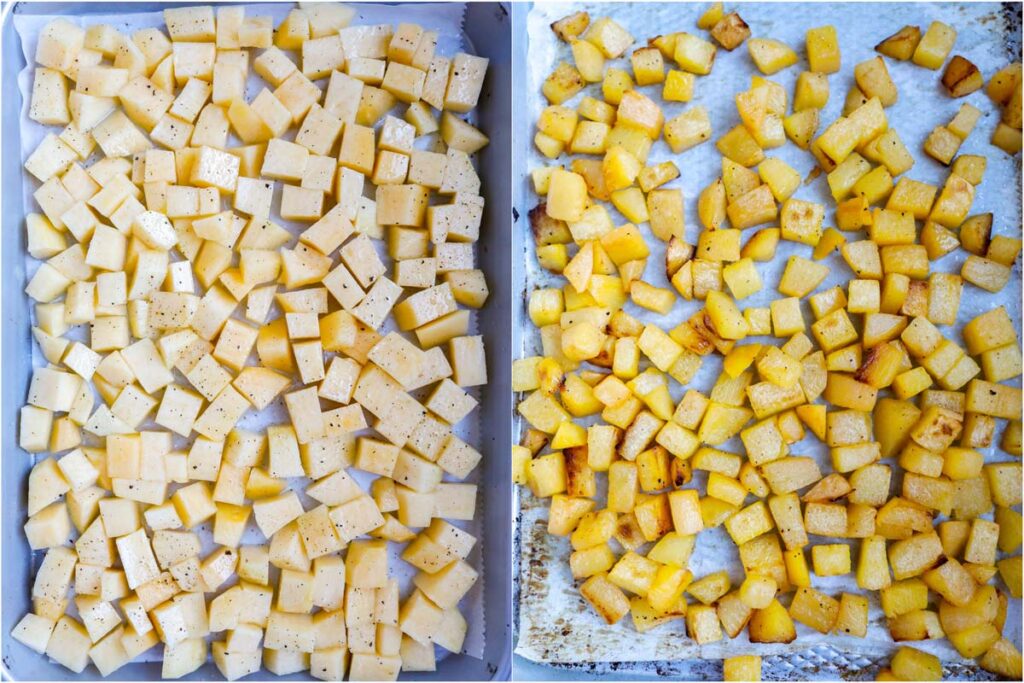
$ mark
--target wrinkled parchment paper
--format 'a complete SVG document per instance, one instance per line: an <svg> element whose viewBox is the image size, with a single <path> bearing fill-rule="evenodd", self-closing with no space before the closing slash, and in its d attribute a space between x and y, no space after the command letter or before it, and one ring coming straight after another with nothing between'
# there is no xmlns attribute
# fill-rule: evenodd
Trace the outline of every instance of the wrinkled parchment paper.
<svg viewBox="0 0 1024 683"><path fill-rule="evenodd" d="M746 653L765 654L765 677L802 678L858 677L873 662L888 658L895 649L874 591L870 593L870 624L866 638L825 636L797 623L797 639L789 644L750 644L745 630L739 637L701 646L688 638L681 618L640 635L626 616L618 625L608 627L580 595L568 566L569 542L546 534L547 505L520 487L520 570L517 654L535 662L589 664L578 670L593 673L613 671L690 678L720 675L720 670L703 661ZM842 56L841 72L829 76L831 95L820 119L819 134L842 113L844 98L853 81L853 65L875 56L873 46L908 23L926 28L933 19L948 22L959 31L953 54L962 54L979 66L986 78L1019 54L1019 23L1008 24L1000 4L739 4L734 8L750 26L753 37L780 39L800 53L800 62L768 78L784 85L792 101L796 78L807 66L803 40L806 29L827 24L837 26ZM1021 236L1020 162L988 143L1000 115L982 89L959 101L948 98L940 84L941 72L885 59L899 91L899 102L885 110L891 127L895 127L916 160L907 177L941 186L949 171L924 153L921 144L934 126L947 123L966 100L983 111L982 118L959 152L989 157L985 175L970 213L994 212L994 234ZM739 122L733 95L749 87L751 75L758 74L744 45L730 53L719 47L712 74L697 78L690 103L663 102L660 84L640 88L663 106L666 121L695 105L706 106L714 129L710 140L675 156L663 140L654 143L648 165L672 159L682 175L665 186L683 188L687 241L694 245L701 228L695 208L699 192L720 175L720 157L714 141ZM536 3L529 12L527 82L531 122L547 104L539 87L559 61L573 62L570 48L551 31L549 24L574 11L588 10L592 21L607 14L623 25L637 40L623 58L606 63L632 72L627 55L656 35L683 30L711 40L695 23L708 4L658 3ZM946 336L962 344L961 325L995 305L1004 305L1020 330L1021 272L1019 262L1005 291L994 295L965 283L957 326L940 328ZM744 576L737 549L722 527L701 532L689 564L695 578L725 568L737 587ZM756 264L764 285L760 292L739 302L741 308L764 306L779 295L775 289L790 254L811 258L811 247L782 240L773 262ZM944 640L909 643L943 658L949 675L987 678L988 674L967 662ZM670 313L664 317L627 303L628 312L668 330L692 316L704 303L679 299ZM664 273L664 245L641 226L651 250L643 280L670 289ZM834 205L824 174L795 191L794 197L826 204L826 226L834 224ZM765 154L783 159L805 178L814 166L813 156L788 143ZM805 439L791 447L792 454L816 457L824 474L832 471L826 447L809 432ZM845 591L861 594L853 575L813 579L814 587L834 597ZM708 355L690 386L708 392L721 371L721 355ZM815 291L846 284L854 276L837 252L825 259L832 273ZM531 247L527 249L527 289L564 284L538 266ZM1011 600L1005 635L1021 647L1021 600ZM932 263L932 271L958 272L966 253L961 249ZM526 169L568 162L564 156L552 163L531 146L524 151ZM530 326L521 355L540 354L540 337ZM600 84L591 84L566 105L573 106L585 95L601 98ZM1013 459L994 446L984 450L987 462ZM516 207L522 216L539 201L531 188L523 192L529 203ZM742 454L743 448L738 436L719 448ZM703 492L707 473L695 472L693 485ZM677 402L686 389L670 379L672 396ZM617 224L628 222L607 202ZM814 318L806 303L802 306L808 326ZM855 570L858 543L849 540ZM1005 422L1001 420L993 444L998 443ZM847 240L864 239L864 233L850 233ZM773 337L752 340L779 345ZM529 184L529 178L520 173L516 182ZM811 543L839 542L815 537ZM744 230L744 243L756 229ZM524 329L532 324L522 315Z"/></svg>
<svg viewBox="0 0 1024 683"><path fill-rule="evenodd" d="M353 25L411 22L439 32L437 54L450 55L469 49L462 29L465 9L464 3L395 5L358 4ZM15 27L20 36L27 66L19 75L18 82L22 97L21 132L23 162L48 132L59 132L59 128L43 126L28 118L34 66L34 56L40 30L55 16L21 14L14 17ZM459 605L469 627L462 653L478 658L482 657L485 643L483 559L478 545L467 559L481 574L477 582ZM142 11L113 15L90 14L79 17L63 17L84 27L105 22L126 34L146 27L158 27L165 30L162 11ZM262 411L249 410L238 423L239 427L255 430L290 420L280 397ZM404 546L389 542L389 570L392 577L398 579L403 597L411 592L415 569L399 558ZM286 17L294 3L261 3L246 6L246 16L271 16L275 27ZM470 444L480 444L481 427L478 415L475 411L454 429L454 433ZM270 218L297 235L310 224L282 220L279 215L280 187L278 182ZM467 522L451 521L480 539L483 533L482 496L478 496L476 519ZM32 196L40 183L26 175L23 200L26 212L40 210ZM307 510L318 504L303 493L309 479L290 480L290 487L296 490ZM267 84L251 69L245 96L250 100ZM195 529L203 540L203 555L214 548L211 523L206 523ZM250 520L242 544L257 544L265 542L254 521ZM351 467L348 471L368 493L374 476ZM158 661L161 657L161 648L154 648L139 656L138 661ZM32 343L33 366L47 364L37 345ZM385 243L374 240L379 256L390 265ZM417 138L416 147L426 148L435 142L434 135ZM26 255L26 268L29 279L40 263ZM479 468L464 482L481 485L481 476ZM438 662L448 655L446 649L435 647ZM396 328L390 317L382 328L382 333ZM228 146L241 144L232 132ZM293 139L297 129L293 126L284 136ZM268 320L280 315L275 303ZM175 449L188 442L175 436ZM326 92L326 78L315 82ZM289 56L298 64L300 57L292 51ZM250 60L261 52L251 48ZM479 400L479 388L469 391ZM147 429L152 423L147 421L139 429ZM77 337L85 340L84 328ZM446 474L445 481L458 481ZM254 352L250 357L251 364L256 362ZM367 191L373 191L368 182Z"/></svg>

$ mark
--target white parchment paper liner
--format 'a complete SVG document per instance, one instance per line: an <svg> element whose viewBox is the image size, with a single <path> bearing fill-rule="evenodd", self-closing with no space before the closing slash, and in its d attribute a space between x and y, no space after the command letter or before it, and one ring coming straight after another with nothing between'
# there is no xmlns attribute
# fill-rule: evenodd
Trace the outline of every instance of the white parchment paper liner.
<svg viewBox="0 0 1024 683"><path fill-rule="evenodd" d="M465 3L446 3L383 5L356 3L357 14L351 25L412 22L439 33L437 53L448 57L468 48L463 31ZM27 66L18 76L22 100L20 128L22 160L26 159L48 132L60 133L60 128L44 126L28 118L36 46L40 30L56 16L19 14L12 19L20 37ZM481 576L459 606L469 626L462 652L479 659L483 656L485 643L484 590L485 575L482 555L477 545L468 559ZM111 15L95 14L62 17L84 27L106 22L127 35L139 29L154 26L165 30L162 11L129 12ZM249 410L238 425L248 429L259 429L289 421L287 413L280 398L259 413ZM411 592L415 569L399 558L404 545L389 543L389 572L399 581L403 598ZM275 28L296 5L292 3L260 3L246 5L246 16L271 16ZM454 429L454 433L470 444L480 444L481 427L478 415L475 411ZM481 539L483 527L481 497L478 493L476 518L468 522L451 521ZM296 234L309 225L281 220L278 212L280 191L278 182L270 218ZM32 178L24 186L23 204L27 212L40 210L32 195L40 184ZM245 95L249 101L267 84L251 69ZM308 510L317 504L302 493L309 480L300 479L290 482ZM374 475L352 468L348 471L368 493ZM256 544L264 542L261 534L251 520L242 544ZM203 541L204 554L213 548L211 526L205 523L197 529ZM161 659L162 648L152 648L134 661L157 661ZM37 344L32 343L33 366L46 365ZM26 270L30 279L39 263L26 254ZM390 264L385 245L379 240L374 242L382 259ZM417 147L426 148L433 143L434 135L417 139ZM480 485L481 479L479 468L465 482ZM436 646L437 661L443 660L449 652ZM381 332L396 329L390 317ZM293 126L284 136L292 140L297 130ZM232 132L228 146L241 144ZM85 339L84 330L78 330L79 335L69 334L70 338ZM250 49L250 61L259 55L260 50ZM326 92L326 78L315 82ZM301 58L293 52L288 55L298 64ZM479 400L479 389L469 391ZM276 306L268 319L278 315ZM186 442L176 437L175 446ZM250 357L250 363L256 362L254 352ZM484 187L481 192L486 195L490 188ZM445 480L457 481L445 474Z"/></svg>
<svg viewBox="0 0 1024 683"><path fill-rule="evenodd" d="M870 623L866 639L821 634L797 623L798 639L787 645L750 644L746 632L702 647L686 636L680 619L641 634L634 630L628 615L617 625L608 627L580 595L568 566L569 542L545 534L548 501L539 501L521 487L518 655L535 662L581 663L648 662L629 670L666 675L654 662L722 658L739 654L787 655L784 669L796 678L814 677L821 656L805 659L799 655L813 649L844 661L842 671L895 650L875 593L870 591ZM791 102L796 78L807 66L803 39L806 29L832 23L838 29L843 69L829 76L831 96L821 116L820 133L841 114L845 96L853 80L853 65L876 56L873 46L908 23L926 28L933 19L951 23L959 33L953 53L968 57L988 76L1012 60L999 4L738 3L733 7L751 27L752 37L780 39L801 54L800 62L768 78L785 86ZM923 153L922 143L933 127L950 121L964 101L981 108L983 116L959 153L986 155L989 164L970 213L994 212L994 234L1021 236L1020 161L988 143L1000 114L982 90L960 100L950 100L940 85L941 72L885 59L899 92L899 101L885 112L916 160L907 177L941 186L949 170ZM697 78L690 103L663 102L660 84L640 89L662 105L667 120L698 104L707 107L714 131L709 141L675 156L662 139L654 144L647 165L673 159L682 175L666 186L684 189L687 241L695 245L701 226L696 213L697 194L722 173L715 141L740 121L732 97L749 87L751 75L758 74L744 45L730 53L719 47L712 74ZM573 62L570 47L555 36L549 24L575 11L588 11L592 19L611 15L637 39L623 58L606 63L632 72L627 56L656 35L683 30L711 40L695 23L708 3L540 3L534 4L528 15L527 97L532 122L547 104L539 87L559 61ZM965 322L996 305L1004 305L1020 330L1021 270L1017 262L1009 286L995 295L965 283L957 326L939 328L962 346L961 328ZM696 578L726 568L735 588L744 578L736 547L722 527L701 532L689 566ZM764 285L762 291L739 302L741 308L763 306L780 296L775 289L790 254L811 258L809 246L781 241L773 262L756 264ZM668 330L692 316L704 302L681 300L663 317L627 303L627 312ZM664 274L664 245L641 226L651 250L644 279L657 286L671 288ZM824 175L795 191L794 197L826 204L826 226L834 224L834 206ZM784 147L765 151L767 156L781 158L806 177L815 164L812 156L788 141ZM565 284L537 265L532 249L528 249L525 289ZM843 591L861 594L853 575L812 579L814 587L836 597ZM791 449L794 454L816 456L825 473L832 471L826 447L809 434ZM708 392L721 370L721 355L709 355L690 386ZM855 276L837 253L825 259L832 273L815 291L844 284ZM1021 602L1011 598L1004 636L1021 646ZM963 661L945 639L907 643L953 662ZM959 250L931 264L932 271L959 272L966 252ZM554 161L544 158L531 143L524 153L527 168L568 163L565 155ZM539 334L528 333L521 355L540 354ZM565 105L574 106L586 94L601 99L600 84L592 84ZM1013 460L994 446L984 450L987 462ZM738 437L720 448L743 453ZM695 485L703 492L707 474L694 472ZM670 380L673 397L677 401L686 390ZM617 225L628 222L607 202ZM529 190L533 204L517 207L522 214L540 200ZM624 671L603 665L580 671ZM802 304L808 325L814 320L807 305ZM862 233L847 233L848 240L865 239ZM993 444L997 444L1005 421L1001 421ZM811 544L837 541L814 537ZM855 569L858 543L852 542ZM779 344L773 337L753 340ZM744 230L744 242L756 231Z"/></svg>

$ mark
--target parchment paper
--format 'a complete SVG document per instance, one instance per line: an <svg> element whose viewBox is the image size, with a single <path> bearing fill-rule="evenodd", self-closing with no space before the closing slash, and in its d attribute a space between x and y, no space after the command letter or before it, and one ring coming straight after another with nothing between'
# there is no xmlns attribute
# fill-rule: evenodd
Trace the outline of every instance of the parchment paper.
<svg viewBox="0 0 1024 683"><path fill-rule="evenodd" d="M352 25L412 22L439 33L436 53L449 56L468 48L462 28L465 11L464 3L381 5L359 3ZM19 75L18 82L22 97L21 130L21 154L24 162L47 133L60 132L60 128L43 126L28 118L36 46L40 30L55 16L20 14L13 19L21 40L27 66ZM484 601L485 571L478 543L467 560L479 573L479 579L459 605L468 627L462 653L480 659L483 655L485 642ZM81 17L67 16L62 17L83 27L106 22L127 35L144 27L158 27L165 31L162 11L145 11L113 15L89 14ZM281 396L262 411L248 410L238 423L239 427L256 430L290 421ZM403 598L411 592L415 569L399 558L406 544L389 543L389 574L399 581ZM246 6L246 16L271 16L275 28L296 5L292 3L259 3ZM469 444L480 445L481 425L476 410L452 430ZM277 183L270 218L296 235L310 224L282 220L279 214L281 183ZM467 531L480 541L483 527L481 498L478 494L476 518L468 522L448 520ZM249 101L267 84L251 69L251 62L262 51L250 48L250 65L246 96ZM319 504L303 493L309 479L297 478L289 481L289 487L296 491L307 510ZM30 177L24 188L23 204L27 211L40 211L32 195L40 184ZM211 523L205 523L194 529L202 539L204 555L214 548ZM347 470L368 494L375 476L352 467ZM250 519L242 544L258 544L265 542L254 521ZM162 648L152 648L135 661L157 661L161 659ZM466 480L458 480L445 473L444 480L481 484L481 475L479 467ZM425 149L439 142L435 135L417 138L416 147ZM36 343L32 343L33 366L47 365ZM380 240L373 240L381 259L390 266L386 245ZM29 280L40 263L26 254L26 269ZM69 331L68 338L86 340L85 329ZM174 435L174 448L187 447L188 440ZM381 329L382 334L397 328L390 317ZM438 662L450 654L438 645L435 649ZM275 303L267 321L281 315ZM293 140L297 130L294 125L283 137ZM232 132L229 137L229 146L242 144ZM298 65L302 60L293 50L287 54ZM325 93L327 78L314 81ZM96 154L82 165L87 166L102 154L97 150ZM175 371L177 381L188 387L187 381ZM368 182L365 194L372 198L372 185ZM256 355L251 353L248 364L257 364ZM471 317L471 329L476 333L476 317ZM479 400L479 388L468 391ZM139 429L154 427L148 419ZM218 593L234 584L234 579L224 585ZM281 394L301 387L296 383ZM400 116L404 105L391 113ZM481 192L486 196L490 188L484 187ZM422 399L422 391L413 393ZM357 434L371 434L371 429Z"/></svg>
<svg viewBox="0 0 1024 683"><path fill-rule="evenodd" d="M814 587L834 597L844 591L871 596L870 622L867 638L824 636L798 623L796 641L786 645L750 644L745 630L739 637L701 646L688 638L681 618L640 635L626 616L618 625L608 626L581 597L568 567L569 542L546 534L547 501L539 501L520 486L520 570L517 654L536 662L594 664L579 670L596 674L611 671L687 678L721 674L695 662L746 653L772 655L779 668L765 676L795 678L857 677L867 667L895 650L874 592L860 591L852 573L843 577L811 577ZM831 95L822 113L819 134L841 114L845 96L853 80L853 66L876 55L873 46L908 23L925 27L936 18L951 24L960 32L952 54L964 54L988 77L1019 53L1019 20L1007 24L1001 5L775 3L726 5L726 11L738 11L751 28L752 37L780 39L800 53L800 62L768 78L783 85L792 100L797 75L807 68L803 37L808 28L829 24L838 27L843 69L829 76ZM1000 115L982 89L959 101L948 98L940 84L941 72L885 59L899 92L899 102L885 110L891 127L895 127L917 162L905 176L941 186L949 170L923 153L922 143L933 127L950 121L964 100L980 108L984 115L959 152L986 155L989 164L970 213L995 212L993 234L1021 236L1020 162L988 143ZM663 141L655 142L647 165L673 159L682 176L665 186L683 188L687 241L694 245L701 228L696 212L697 194L722 173L715 141L739 122L733 95L748 88L755 69L745 44L730 53L719 47L712 74L697 78L691 103L663 102L660 84L639 89L662 105L667 120L696 105L707 107L714 131L709 141L675 156ZM549 24L574 11L587 10L592 19L611 15L637 39L624 57L606 64L630 71L628 54L658 34L683 30L711 40L695 23L708 3L536 3L528 14L527 100L532 122L547 104L539 87L560 60L572 62L571 49L554 35ZM1017 262L1010 284L1000 294L991 294L965 283L957 326L940 328L944 335L962 344L961 329L965 322L996 305L1004 305L1020 330L1021 270ZM701 532L689 566L696 578L725 568L736 587L744 578L737 550L723 527ZM760 292L739 302L740 308L766 306L780 294L775 290L789 255L811 258L811 247L782 240L773 262L756 264L764 285ZM971 662L965 663L945 639L908 643L942 657L950 675L989 677ZM704 303L679 299L670 313L662 317L627 302L626 311L667 330L690 318ZM641 226L651 250L643 280L671 289L664 272L664 245ZM825 226L834 225L834 205L824 175L796 190L794 197L826 204ZM790 142L765 154L783 159L805 178L815 165L813 157ZM537 265L532 247L528 247L525 290L565 284ZM815 456L825 474L832 471L826 447L808 432L807 438L791 447L792 454ZM815 291L846 284L854 276L837 252L824 260L832 273ZM711 354L689 386L707 392L721 372L721 355ZM1021 601L1011 599L1005 636L1021 647ZM932 272L959 272L966 252L960 249L931 264ZM529 144L524 168L569 163L565 155L551 162ZM538 333L524 333L523 356L541 353ZM1013 460L994 445L984 451L987 462ZM572 107L585 95L602 98L596 83L565 104ZM530 204L516 206L522 216L539 201L531 188L523 192ZM705 491L706 473L696 471L690 487ZM742 444L736 437L719 448L743 454ZM678 401L686 389L670 379L672 397ZM628 222L607 203L617 225ZM779 345L782 341L767 336L752 341ZM814 319L806 303L802 307L808 327ZM849 540L855 566L859 544ZM1005 422L1001 420L993 443L997 445ZM848 240L865 239L862 233L847 233ZM841 542L814 537L812 543ZM744 230L744 242L756 231ZM522 173L516 182L531 183Z"/></svg>

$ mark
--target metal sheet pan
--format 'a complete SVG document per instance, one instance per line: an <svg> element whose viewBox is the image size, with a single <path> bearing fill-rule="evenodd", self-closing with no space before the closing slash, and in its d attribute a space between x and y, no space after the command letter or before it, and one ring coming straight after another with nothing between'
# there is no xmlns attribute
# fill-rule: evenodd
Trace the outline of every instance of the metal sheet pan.
<svg viewBox="0 0 1024 683"><path fill-rule="evenodd" d="M521 569L515 597L516 678L523 680L608 678L614 680L666 677L696 680L721 677L721 658L733 654L762 653L765 679L871 678L894 651L874 597L867 639L824 637L798 624L796 642L783 646L750 645L745 634L701 647L685 636L685 625L676 621L639 635L626 620L609 628L580 597L567 565L568 542L545 534L547 504L521 489L515 545ZM579 9L618 19L641 44L654 35L675 31L701 32L694 25L707 3L633 3L628 5L585 2L515 5L515 89L521 95L515 103L514 205L518 219L514 235L516 292L523 292L515 310L516 348L520 356L536 354L540 342L526 312L526 295L532 288L565 282L537 267L526 215L539 202L530 185L529 170L552 163L531 145L536 119L546 102L540 92L541 81L561 59L571 61L569 50L549 29L550 22ZM734 6L751 27L754 37L778 38L802 53L806 28L832 23L838 27L844 69L830 77L831 94L819 132L840 114L854 64L874 56L872 46L907 23L924 27L937 18L954 25L959 34L954 51L974 61L987 77L1020 54L1020 7L993 3L741 3ZM719 174L719 157L713 141L739 121L731 95L747 88L754 68L744 46L731 53L719 49L713 74L696 80L694 101L666 105L666 119L696 104L707 106L714 130L710 141L674 156L663 142L655 143L649 163L674 159L683 175L668 186L684 189L687 242L694 243L700 227L696 214L696 195ZM952 100L942 92L939 72L888 61L901 95L887 114L918 162L906 176L940 185L948 171L921 151L921 144L931 128L952 118L963 100ZM965 98L985 114L960 151L989 156L987 173L971 212L995 211L998 233L1020 236L1020 157L1011 158L988 143L999 116L982 91ZM702 532L691 564L696 578L716 569L728 569L735 586L742 578L742 569L730 540L721 528ZM1016 264L1010 286L995 296L965 284L959 324L943 332L957 341L962 323L994 304L1004 304L1020 330L1020 264ZM772 263L758 263L765 289L741 303L741 307L768 305L787 257L795 252L809 258L809 248L782 242ZM951 678L991 678L972 662L963 662L945 641L913 643L942 657ZM662 318L627 303L627 311L668 329L691 316L703 303L680 301ZM766 154L782 158L805 176L814 164L810 155L789 144ZM663 249L649 239L652 249L644 279L658 286L669 286L662 271ZM824 177L798 189L795 197L832 204ZM707 390L721 369L720 357L707 357L692 386ZM851 272L836 255L825 261L833 270L819 290L850 280ZM801 54L801 62L768 78L783 84L791 97L796 77L807 63ZM812 455L827 463L827 451L811 436L792 450L801 455ZM1015 600L1008 621L1008 637L1020 645L1020 600ZM814 585L832 595L850 588L850 581L814 578ZM964 256L963 251L937 261L932 270L958 272ZM986 459L1009 460L993 446L985 451ZM738 439L722 448L741 453ZM672 381L673 398L680 398L683 388ZM617 225L626 222L609 204ZM599 84L583 91L599 96ZM643 89L658 94L659 85Z"/></svg>
<svg viewBox="0 0 1024 683"><path fill-rule="evenodd" d="M19 3L3 15L2 131L3 229L7 237L2 246L3 373L1 409L3 417L2 516L4 542L0 572L6 590L2 603L3 676L15 680L97 679L94 667L77 676L10 639L10 631L30 605L29 594L34 564L21 532L25 517L25 482L32 460L17 447L17 413L24 401L32 365L29 302L22 292L26 281L23 195L24 176L18 122L22 105L16 78L26 63L12 17L18 13L75 15L149 12L167 7L202 3L44 3ZM511 136L508 126L511 104L511 17L506 3L473 3L466 6L461 39L468 50L491 59L477 114L479 125L490 134L491 144L479 154L479 170L487 200L478 258L492 288L488 305L475 317L478 330L485 338L490 386L509 386L510 305L506 284L510 280L511 254L504 240L510 216L508 182ZM506 418L512 405L506 391L484 391L478 395L478 445L485 457L479 473L482 494L478 497L479 543L476 562L486 577L480 596L481 656L451 655L444 658L435 673L403 675L408 680L507 680L511 672L509 639L510 607L507 588L511 579L509 514L511 507L509 487L510 466L505 456L511 428ZM109 677L115 680L159 679L159 663L135 662ZM212 661L190 676L189 680L220 679ZM293 675L288 680L305 680L307 675Z"/></svg>

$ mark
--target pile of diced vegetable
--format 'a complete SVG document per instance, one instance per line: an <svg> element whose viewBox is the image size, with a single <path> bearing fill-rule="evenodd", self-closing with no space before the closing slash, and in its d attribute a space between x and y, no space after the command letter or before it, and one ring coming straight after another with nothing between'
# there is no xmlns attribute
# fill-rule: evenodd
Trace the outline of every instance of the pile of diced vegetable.
<svg viewBox="0 0 1024 683"><path fill-rule="evenodd" d="M910 178L916 158L885 109L898 99L890 60L912 60L923 72L943 70L941 84L950 98L960 98L985 86L981 72L962 54L949 57L956 43L956 29L936 20L925 31L908 25L875 46L879 55L853 66L854 84L836 121L821 121L831 74L841 71L841 29L823 25L806 31L806 65L792 94L768 77L801 61L792 46L760 36L719 2L700 16L698 30L652 36L645 47L612 18L577 12L551 25L573 59L555 64L541 91L549 104L540 115L533 143L552 162L531 172L540 199L530 218L538 264L565 283L529 291L529 316L539 331L542 355L515 360L513 390L525 425L520 444L512 446L516 482L549 501L548 533L569 538L571 571L583 597L609 625L629 614L635 629L684 620L688 636L701 645L746 632L752 643L791 643L796 637L794 621L820 632L863 638L868 633L869 593L881 603L893 641L943 638L993 674L1021 679L1021 653L1003 634L1008 598L1021 599L1021 352L1017 329L999 296L992 297L986 312L968 321L960 312L961 297L999 295L1020 299L1019 287L1006 287L1021 247L1019 224L1001 235L993 228L993 214L971 214L973 199L983 189L986 156L957 154L984 112L967 103L923 141L923 152L950 169L941 187ZM717 52L745 45L759 74L734 99L741 122L727 131L715 130L706 107L692 106L667 120L659 102L688 102L712 70ZM683 190L670 184L681 175L675 162L647 163L652 147L662 141L686 164L685 151L716 136L722 174L695 198L701 226L694 245L685 241ZM1021 66L1017 61L988 79L988 94L998 109L991 153L1016 155L1021 150ZM695 577L688 566L700 532L722 525L737 547L745 578L735 587L726 568ZM790 143L812 155L817 165L808 182L824 173L834 205L795 196L800 194L801 175L770 151ZM928 653L904 646L879 678L933 680L942 677L941 661ZM747 654L725 660L725 680L759 680L762 660ZM854 574L860 591L831 595L815 588L815 578ZM791 252L778 282L764 283L758 264L774 260L781 240ZM693 381L705 358L720 355L723 371L711 387ZM933 262L958 249L967 253L959 273L933 269ZM743 300L769 284L779 295L766 307L745 306ZM851 271L847 285L819 289L833 267ZM819 441L827 448L832 466L821 468L818 459L801 455ZM692 316L668 330L658 324L680 306ZM649 264L653 244L665 252L665 264ZM663 267L667 287L657 286L651 272ZM1001 429L1000 453L984 457Z"/></svg>
<svg viewBox="0 0 1024 683"><path fill-rule="evenodd" d="M483 338L472 333L472 314L489 296L484 274L474 263L485 202L472 157L489 139L463 118L478 102L488 61L465 53L437 54L438 33L414 24L351 25L356 8L330 3L303 3L275 29L269 16L250 16L242 4L164 9L165 29L152 27L125 34L108 24L80 25L56 18L38 35L29 118L60 130L46 134L25 163L39 213L27 215L27 251L36 263L26 289L33 307L33 335L46 364L35 368L20 420L20 446L36 457L28 481L26 537L40 556L32 588L32 610L16 625L13 637L78 674L91 662L106 676L159 644L164 678L187 676L212 658L222 675L233 680L265 669L281 676L302 671L326 680L394 680L401 671L434 671L436 646L458 654L468 629L458 603L479 578L468 558L477 540L456 521L474 519L477 485L463 481L480 463L481 453L453 432L478 403L468 390L487 383ZM400 555L411 585L400 587L388 549ZM377 476L366 491L348 471L350 467ZM250 67L263 82L247 93Z"/></svg>

